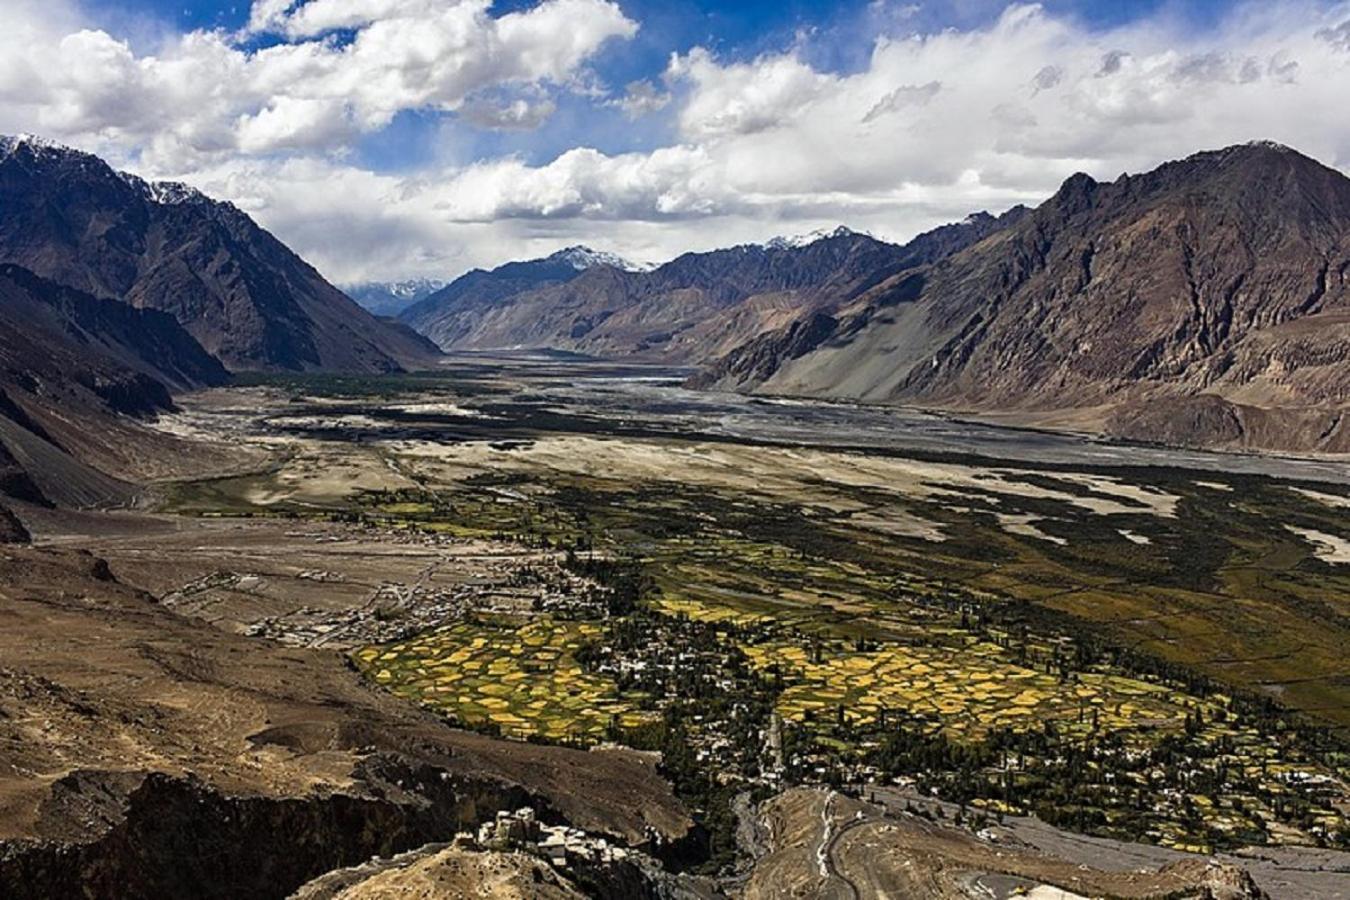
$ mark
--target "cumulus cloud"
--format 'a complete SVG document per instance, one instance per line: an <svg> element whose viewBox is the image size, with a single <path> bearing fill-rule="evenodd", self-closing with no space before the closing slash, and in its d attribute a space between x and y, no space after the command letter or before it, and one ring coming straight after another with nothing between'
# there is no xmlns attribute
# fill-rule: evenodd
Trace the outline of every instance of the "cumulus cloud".
<svg viewBox="0 0 1350 900"><path fill-rule="evenodd" d="M816 99L837 88L841 80L833 75L817 72L793 54L762 57L748 63L719 64L712 54L701 47L684 56L675 56L670 65L667 77L688 82L694 88L679 117L684 133L696 138L713 138L762 132L785 124L804 113Z"/></svg>
<svg viewBox="0 0 1350 900"><path fill-rule="evenodd" d="M19 8L6 14L6 30L0 41L0 121L26 120L32 129L64 139L118 141L150 153L153 165L201 165L222 152L324 151L382 128L403 110L458 111L470 104L478 120L494 119L500 128L536 126L554 108L550 102L510 103L493 118L478 95L501 88L566 84L608 40L632 37L638 27L610 0L546 0L524 10L493 16L490 0L316 0L301 4L279 0L260 0L252 6L249 29L282 34L287 40L252 50L242 37L215 31L196 31L167 40L154 53L138 55L127 42L98 29L64 30L38 7L19 0ZM329 33L337 28L351 33L342 40Z"/></svg>

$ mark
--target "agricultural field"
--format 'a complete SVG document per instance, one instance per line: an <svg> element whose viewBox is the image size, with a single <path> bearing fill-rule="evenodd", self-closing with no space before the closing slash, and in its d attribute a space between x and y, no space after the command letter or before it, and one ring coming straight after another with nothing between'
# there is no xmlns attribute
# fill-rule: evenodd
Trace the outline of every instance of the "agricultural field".
<svg viewBox="0 0 1350 900"><path fill-rule="evenodd" d="M796 644L770 643L746 646L746 651L757 667L786 672L787 686L776 708L785 719L795 722L833 719L841 708L846 721L863 726L880 724L885 715L918 716L936 721L955 740L980 738L997 729L1027 730L1053 721L1064 734L1086 737L1098 730L1114 732L1148 729L1154 732L1180 732L1189 711L1186 700L1160 685L1134 679L1089 672L1065 678L1009 663L998 646L974 642L960 650L883 646L874 651L826 650L813 662L811 648Z"/></svg>
<svg viewBox="0 0 1350 900"><path fill-rule="evenodd" d="M397 644L360 649L353 656L365 673L377 683L399 695L441 711L463 724L521 739L534 737L582 743L600 741L617 727L635 728L652 719L619 694L614 682L585 671L575 659L576 651L601 633L601 625L584 622L557 622L544 617L528 620L480 619L461 622Z"/></svg>

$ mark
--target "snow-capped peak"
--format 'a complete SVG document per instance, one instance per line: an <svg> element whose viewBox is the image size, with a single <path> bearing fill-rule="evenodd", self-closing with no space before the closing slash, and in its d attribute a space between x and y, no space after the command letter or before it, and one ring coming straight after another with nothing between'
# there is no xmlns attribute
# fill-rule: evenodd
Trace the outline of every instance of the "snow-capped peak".
<svg viewBox="0 0 1350 900"><path fill-rule="evenodd" d="M439 279L427 278L411 278L393 282L379 283L390 295L402 299L408 299L421 297L445 286L445 282Z"/></svg>
<svg viewBox="0 0 1350 900"><path fill-rule="evenodd" d="M1277 141L1268 139L1250 140L1246 146L1254 148L1273 150L1286 153L1290 153L1294 152L1291 147Z"/></svg>
<svg viewBox="0 0 1350 900"><path fill-rule="evenodd" d="M841 224L833 229L825 228L818 229L808 233L789 237L776 237L765 243L764 247L777 250L802 248L818 242L824 240L862 234Z"/></svg>
<svg viewBox="0 0 1350 900"><path fill-rule="evenodd" d="M360 292L372 292L377 291L400 300L418 299L444 287L448 283L441 279L424 277L411 277L393 281L374 281L352 282L342 285L344 290Z"/></svg>
<svg viewBox="0 0 1350 900"><path fill-rule="evenodd" d="M0 135L0 158L7 158L26 148L36 156L46 158L67 158L83 166L95 166L101 169L107 165L93 155L42 137L26 133L11 136ZM172 205L206 198L198 190L180 182L151 182L130 173L114 170L115 175L151 202L163 205Z"/></svg>
<svg viewBox="0 0 1350 900"><path fill-rule="evenodd" d="M0 156L10 156L24 146L38 152L46 151L69 152L71 148L39 136L27 133L22 133L11 136L7 135L0 135Z"/></svg>
<svg viewBox="0 0 1350 900"><path fill-rule="evenodd" d="M650 271L655 266L645 263L635 263L610 252L599 251L580 245L564 248L551 255L550 259L566 263L579 271L600 266L607 266L630 272Z"/></svg>
<svg viewBox="0 0 1350 900"><path fill-rule="evenodd" d="M180 182L150 182L148 186L151 198L157 203L164 205L171 205L191 201L204 197L198 190Z"/></svg>
<svg viewBox="0 0 1350 900"><path fill-rule="evenodd" d="M166 181L152 182L126 172L117 171L116 175L124 182L141 193L150 202L161 205L175 205L207 198L199 190L183 183Z"/></svg>

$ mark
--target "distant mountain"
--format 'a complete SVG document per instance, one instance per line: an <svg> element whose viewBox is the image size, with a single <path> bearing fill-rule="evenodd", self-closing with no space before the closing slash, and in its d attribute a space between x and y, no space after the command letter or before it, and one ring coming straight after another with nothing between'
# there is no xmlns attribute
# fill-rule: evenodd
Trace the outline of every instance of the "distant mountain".
<svg viewBox="0 0 1350 900"><path fill-rule="evenodd" d="M830 314L806 314L735 349L695 381L702 386L922 405L998 415L1017 421L1100 430L1121 437L1190 445L1350 452L1350 179L1284 146L1258 143L1209 152L1106 184L1078 174L1034 212L961 252L888 278Z"/></svg>
<svg viewBox="0 0 1350 900"><path fill-rule="evenodd" d="M18 266L0 264L0 494L29 502L83 506L123 500L131 491L116 477L137 467L138 457L156 440L133 420L173 409L170 391L224 384L229 374L172 316L157 310L137 309L115 300L101 299L41 278Z"/></svg>
<svg viewBox="0 0 1350 900"><path fill-rule="evenodd" d="M706 361L763 332L787 322L804 311L846 302L896 269L928 262L978 239L1016 219L1016 210L1003 220L985 215L929 233L902 247L842 228L797 241L777 240L764 245L746 245L705 253L689 253L649 271L584 256L587 266L578 266L574 249L540 260L508 264L491 271L470 273L406 312L402 318L447 349L487 349L545 347L608 357L641 357L675 362Z"/></svg>
<svg viewBox="0 0 1350 900"><path fill-rule="evenodd" d="M551 255L548 259L566 263L579 272L600 266L606 266L628 272L643 272L652 270L655 265L634 262L611 252L594 250L588 247L579 245L566 248Z"/></svg>
<svg viewBox="0 0 1350 900"><path fill-rule="evenodd" d="M429 349L423 342L365 312L243 212L182 185L148 182L114 170L95 156L30 138L0 138L0 262L15 263L57 282L98 297L116 298L136 307L162 310L173 315L204 347L232 370L256 369L390 371L427 361Z"/></svg>
<svg viewBox="0 0 1350 900"><path fill-rule="evenodd" d="M791 236L781 236L770 239L762 245L769 249L799 249L826 239L844 237L857 233L845 226L841 225L831 229L818 229L808 233Z"/></svg>
<svg viewBox="0 0 1350 900"><path fill-rule="evenodd" d="M566 283L593 268L605 268L623 272L641 271L643 267L629 262L616 255L598 251L582 246L573 246L539 259L506 263L489 271L474 269L404 310L398 318L446 349L463 346L473 328L472 319L501 301L538 288Z"/></svg>
<svg viewBox="0 0 1350 900"><path fill-rule="evenodd" d="M387 317L397 316L409 307L444 287L446 282L437 279L416 278L393 282L366 282L341 286L342 290L362 307L376 316Z"/></svg>

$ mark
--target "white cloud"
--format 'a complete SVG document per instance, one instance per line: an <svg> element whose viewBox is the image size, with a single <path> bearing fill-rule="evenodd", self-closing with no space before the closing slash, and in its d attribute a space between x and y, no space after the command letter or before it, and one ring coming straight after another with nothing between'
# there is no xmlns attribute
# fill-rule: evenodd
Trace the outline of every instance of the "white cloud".
<svg viewBox="0 0 1350 900"><path fill-rule="evenodd" d="M796 113L804 112L817 99L837 89L842 80L835 76L817 72L792 54L762 57L749 63L719 64L708 50L697 48L686 56L673 57L668 72L669 79L688 81L694 88L680 114L680 125L685 134L694 139L751 134L782 125Z"/></svg>
<svg viewBox="0 0 1350 900"><path fill-rule="evenodd" d="M626 87L624 97L614 102L624 113L626 117L632 120L660 111L669 105L673 98L669 92L661 91L651 81L638 80L629 83Z"/></svg>
<svg viewBox="0 0 1350 900"><path fill-rule="evenodd" d="M250 28L281 33L291 40L254 51L225 32L196 31L168 40L152 54L137 55L128 43L100 30L67 30L37 5L20 0L18 9L6 12L0 53L0 122L24 120L29 130L84 143L108 141L148 152L151 166L184 167L209 163L223 153L268 153L278 151L330 151L360 133L380 130L402 110L458 111L481 93L508 87L562 85L573 79L607 40L632 37L637 27L611 0L547 0L521 11L493 17L490 0L314 0L294 7L284 0L259 0L252 8ZM508 107L503 115L517 127L538 123L554 107L547 101ZM348 41L325 35L335 28L356 29Z"/></svg>

